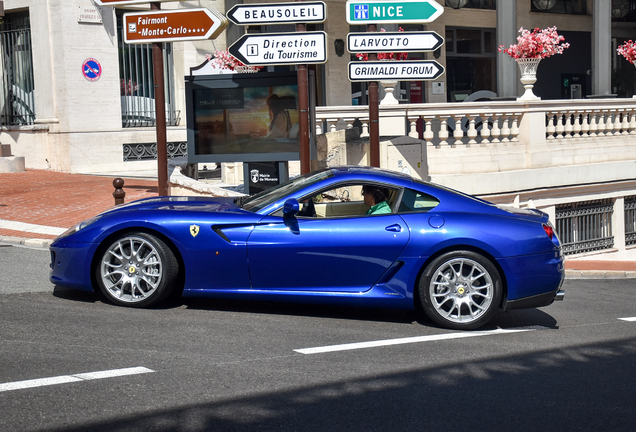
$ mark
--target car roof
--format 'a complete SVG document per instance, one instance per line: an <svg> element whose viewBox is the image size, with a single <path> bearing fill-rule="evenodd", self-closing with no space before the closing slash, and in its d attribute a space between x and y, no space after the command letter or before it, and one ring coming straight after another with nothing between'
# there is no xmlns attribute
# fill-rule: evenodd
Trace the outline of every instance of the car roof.
<svg viewBox="0 0 636 432"><path fill-rule="evenodd" d="M362 166L339 166L335 167L329 167L335 176L346 174L359 174L386 177L391 180L401 180L410 182L414 181L412 177L406 174L376 167Z"/></svg>

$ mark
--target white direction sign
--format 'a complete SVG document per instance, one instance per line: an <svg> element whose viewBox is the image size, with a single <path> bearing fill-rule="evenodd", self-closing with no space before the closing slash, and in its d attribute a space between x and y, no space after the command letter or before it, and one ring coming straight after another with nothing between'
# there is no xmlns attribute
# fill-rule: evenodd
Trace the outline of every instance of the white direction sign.
<svg viewBox="0 0 636 432"><path fill-rule="evenodd" d="M376 62L371 61L365 62L349 62L349 81L374 81L387 80L410 81L433 80L444 74L444 68L438 62L425 60L426 61L404 61L384 62L380 61Z"/></svg>
<svg viewBox="0 0 636 432"><path fill-rule="evenodd" d="M324 2L316 2L287 3L273 4L236 4L226 14L228 20L237 25L258 25L271 24L294 23L320 23L326 21L326 6Z"/></svg>
<svg viewBox="0 0 636 432"><path fill-rule="evenodd" d="M424 32L390 32L368 33L349 33L347 40L347 48L349 52L354 53L407 52L418 52L433 51L444 45L444 40L438 33L431 31Z"/></svg>
<svg viewBox="0 0 636 432"><path fill-rule="evenodd" d="M244 35L228 48L229 53L247 65L262 66L298 64L319 64L327 62L326 37L326 32L299 32L293 33L251 34Z"/></svg>

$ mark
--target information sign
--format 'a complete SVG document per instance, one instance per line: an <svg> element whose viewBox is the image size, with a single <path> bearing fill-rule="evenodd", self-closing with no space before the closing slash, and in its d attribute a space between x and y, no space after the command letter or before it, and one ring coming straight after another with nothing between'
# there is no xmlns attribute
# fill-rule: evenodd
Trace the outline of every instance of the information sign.
<svg viewBox="0 0 636 432"><path fill-rule="evenodd" d="M325 63L327 59L326 36L326 32L300 32L294 33L250 34L244 35L227 49L230 53L246 65L262 66L300 64L318 64Z"/></svg>
<svg viewBox="0 0 636 432"><path fill-rule="evenodd" d="M192 9L163 10L147 12L129 13L124 14L124 39L126 43L130 44L187 41L214 39L227 27L227 19L217 11L204 8Z"/></svg>
<svg viewBox="0 0 636 432"><path fill-rule="evenodd" d="M349 52L353 53L406 52L422 52L433 51L444 45L444 40L438 33L431 31L424 32L400 32L362 33L349 33L347 40L347 48Z"/></svg>
<svg viewBox="0 0 636 432"><path fill-rule="evenodd" d="M353 62L349 62L349 81L375 81L388 80L411 81L433 80L444 74L444 68L438 62L426 60L424 61L403 61L385 62L381 61Z"/></svg>
<svg viewBox="0 0 636 432"><path fill-rule="evenodd" d="M346 14L347 22L352 25L361 24L417 23L426 23L431 22L438 18L444 11L444 7L434 0L348 0L346 6Z"/></svg>
<svg viewBox="0 0 636 432"><path fill-rule="evenodd" d="M273 24L296 23L320 23L326 21L326 6L324 2L302 2L300 3L260 4L235 4L227 13L227 19L236 25L256 25Z"/></svg>

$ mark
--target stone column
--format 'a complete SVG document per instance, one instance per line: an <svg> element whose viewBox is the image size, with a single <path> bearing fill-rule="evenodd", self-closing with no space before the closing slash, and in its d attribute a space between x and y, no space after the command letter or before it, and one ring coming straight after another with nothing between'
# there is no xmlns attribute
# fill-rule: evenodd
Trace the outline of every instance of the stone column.
<svg viewBox="0 0 636 432"><path fill-rule="evenodd" d="M595 0L593 3L593 23L592 46L592 94L597 95L611 94L611 62L612 58L611 35L611 0Z"/></svg>
<svg viewBox="0 0 636 432"><path fill-rule="evenodd" d="M518 29L516 23L516 1L504 0L497 0L497 25L496 38L497 46L504 45L507 47L516 42L517 33ZM497 97L517 98L518 72L518 68L515 61L507 54L498 52L497 57Z"/></svg>
<svg viewBox="0 0 636 432"><path fill-rule="evenodd" d="M55 23L52 8L56 5L51 5L49 1L41 0L31 6L29 11L32 40L33 71L35 87L35 104L36 116L35 123L42 124L58 124L56 97L56 88L53 41L55 29L59 29L59 23Z"/></svg>

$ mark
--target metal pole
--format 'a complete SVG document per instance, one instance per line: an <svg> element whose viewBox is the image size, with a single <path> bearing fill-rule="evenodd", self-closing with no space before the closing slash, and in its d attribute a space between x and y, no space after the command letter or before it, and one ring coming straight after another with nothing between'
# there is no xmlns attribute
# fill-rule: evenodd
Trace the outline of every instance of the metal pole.
<svg viewBox="0 0 636 432"><path fill-rule="evenodd" d="M159 196L165 196L169 195L168 188L167 139L165 105L164 75L163 62L163 43L153 43L153 66L155 107L156 128L157 146L158 178L158 192ZM160 10L162 5L158 2L153 2L151 5L151 10Z"/></svg>
<svg viewBox="0 0 636 432"><path fill-rule="evenodd" d="M378 81L372 81L368 83L369 122L370 146L369 152L370 166L376 167L380 167L379 135L379 106L378 85ZM367 32L376 32L377 28L375 24L367 24ZM377 53L368 53L368 61L373 61L377 60Z"/></svg>
<svg viewBox="0 0 636 432"><path fill-rule="evenodd" d="M311 162L309 138L309 96L308 73L306 65L297 65L298 88L299 120L299 132L300 144L299 153L301 169L301 175L311 172ZM298 23L296 26L296 32L305 32L306 28L304 23ZM299 2L303 0L295 0Z"/></svg>

